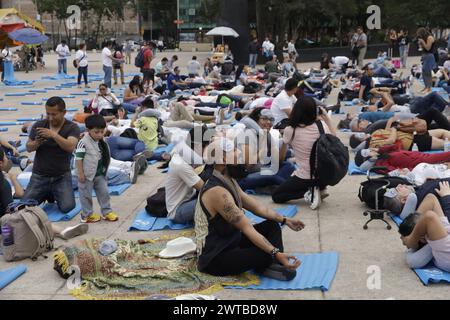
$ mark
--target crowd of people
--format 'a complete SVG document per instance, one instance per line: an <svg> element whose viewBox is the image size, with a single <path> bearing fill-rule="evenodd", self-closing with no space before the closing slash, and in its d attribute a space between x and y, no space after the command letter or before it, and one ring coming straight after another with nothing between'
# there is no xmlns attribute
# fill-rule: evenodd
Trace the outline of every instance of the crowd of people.
<svg viewBox="0 0 450 320"><path fill-rule="evenodd" d="M112 79L124 83L123 68L127 53L107 42L102 51L104 81L83 112L67 115L64 99L50 97L45 105L46 119L24 126L23 131L29 134L26 148L29 153L35 152L34 159L18 154L15 142L3 141L0 165L6 173L10 162L19 164L24 173L31 172L30 181L24 191L15 176L7 173L1 175L2 183L11 186L1 191L0 214L4 214L13 197L28 200L55 202L61 212L70 212L75 206L75 189L79 190L83 223L114 222L121 218L111 207L107 186L122 183L136 183L139 175L144 173L149 161L161 161L168 170L163 191L168 218L177 224L194 224L198 253L198 270L217 276L235 275L250 270L282 280L291 280L301 262L284 252L281 226L285 225L297 232L306 227L301 220L282 216L253 198L249 193L269 194L276 204L302 199L315 211L329 195L327 185L318 182L312 157L316 141L324 134L336 137L338 133L331 120L332 112L339 113L344 102L349 101L361 107L360 114L347 114L337 128L353 132L349 143L355 154L355 162L364 171L381 166L380 172L418 178L427 181L416 189L400 186L385 193L391 210L405 219L401 229L404 243L411 251L407 258L421 264L434 258L438 267L450 272L450 248L448 202L450 191L448 183L427 182L431 178L442 178L448 171L450 151L434 154L425 153L450 148L449 102L431 89L427 67L435 68L433 37L423 29L417 32L424 51L422 74L426 89L421 97L412 95L411 77L402 77L383 52L372 63L364 64L368 38L361 27L353 38L351 57L323 55L319 68L303 71L296 67L297 52L293 41L285 44L282 66L278 62L269 38L259 47L257 41L250 43L249 65L235 65L231 57L220 63L207 60L202 65L194 55L183 73L176 55L155 62L152 43L145 43L135 61L142 74L133 77L120 100L112 91ZM75 60L79 72L78 85L83 77L87 88L88 55L82 44ZM67 52L63 44L58 52L60 70L65 73ZM336 104L325 104L326 99L333 88L341 88ZM254 226L244 213L244 208L265 220ZM100 214L94 213L92 205L92 190L96 193L101 210ZM260 51L266 59L265 67L257 69L256 60ZM448 89L448 58L444 80L437 83ZM424 168L424 163L434 166Z"/></svg>

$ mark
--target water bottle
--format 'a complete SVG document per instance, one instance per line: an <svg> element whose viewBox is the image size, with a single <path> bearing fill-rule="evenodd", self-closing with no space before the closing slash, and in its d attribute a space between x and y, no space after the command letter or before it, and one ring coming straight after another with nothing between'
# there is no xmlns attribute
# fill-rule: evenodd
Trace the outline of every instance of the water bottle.
<svg viewBox="0 0 450 320"><path fill-rule="evenodd" d="M416 143L413 145L412 151L414 152L418 152L419 150L419 149Z"/></svg>
<svg viewBox="0 0 450 320"><path fill-rule="evenodd" d="M448 138L446 138L445 141L444 146L444 150L445 152L449 152L450 150L450 142Z"/></svg>
<svg viewBox="0 0 450 320"><path fill-rule="evenodd" d="M14 244L14 240L13 229L9 224L4 224L1 228L2 235L3 241L3 245L6 246L10 246Z"/></svg>

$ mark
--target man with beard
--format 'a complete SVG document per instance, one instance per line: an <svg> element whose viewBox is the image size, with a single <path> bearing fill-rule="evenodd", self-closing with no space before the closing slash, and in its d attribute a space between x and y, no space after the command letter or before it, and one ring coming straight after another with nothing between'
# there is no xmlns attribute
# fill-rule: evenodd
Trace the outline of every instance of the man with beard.
<svg viewBox="0 0 450 320"><path fill-rule="evenodd" d="M195 225L196 239L199 257L198 270L216 276L223 276L236 275L252 270L275 279L288 281L293 279L296 275L296 270L301 263L293 256L284 253L281 229L280 225L286 225L296 232L300 231L305 227L304 223L297 219L285 218L243 192L236 181L246 176L246 168L245 161L241 161L241 154L233 141L221 137L215 139L207 148L205 154L207 163L214 165L214 171L212 177L206 182L199 195L195 215ZM252 226L251 221L244 213L244 208L267 221Z"/></svg>

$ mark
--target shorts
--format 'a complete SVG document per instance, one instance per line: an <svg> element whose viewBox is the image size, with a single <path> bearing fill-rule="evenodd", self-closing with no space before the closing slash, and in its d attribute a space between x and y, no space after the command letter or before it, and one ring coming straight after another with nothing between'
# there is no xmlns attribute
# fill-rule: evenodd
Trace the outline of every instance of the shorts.
<svg viewBox="0 0 450 320"><path fill-rule="evenodd" d="M435 241L428 241L428 243L431 247L435 265L439 268L445 271L450 272L450 235L445 238ZM447 217L441 217L441 221L446 230L449 235L450 233L450 225L449 221Z"/></svg>
<svg viewBox="0 0 450 320"><path fill-rule="evenodd" d="M153 69L142 69L143 76L143 80L144 82L150 80L154 81L155 70Z"/></svg>
<svg viewBox="0 0 450 320"><path fill-rule="evenodd" d="M418 147L420 152L424 152L431 151L432 147L432 137L428 134L430 133L427 133L423 135L415 135L414 138L413 143L417 144Z"/></svg>

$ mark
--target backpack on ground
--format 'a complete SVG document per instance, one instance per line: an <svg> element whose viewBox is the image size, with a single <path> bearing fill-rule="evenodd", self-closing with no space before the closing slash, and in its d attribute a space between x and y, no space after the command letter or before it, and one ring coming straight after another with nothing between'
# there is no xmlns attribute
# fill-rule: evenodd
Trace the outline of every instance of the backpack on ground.
<svg viewBox="0 0 450 320"><path fill-rule="evenodd" d="M311 175L311 179L317 181L319 186L335 186L347 175L349 163L349 152L347 146L346 148L339 138L329 134L326 135L321 121L316 121L317 125L321 134L318 140L314 144L312 150L310 159Z"/></svg>
<svg viewBox="0 0 450 320"><path fill-rule="evenodd" d="M35 206L20 206L16 212L6 214L0 218L0 226L9 225L12 229L14 243L10 245L4 245L4 239L5 235L2 235L1 247L5 261L17 261L29 258L35 260L40 256L53 249L53 244L54 236L51 224L42 208Z"/></svg>
<svg viewBox="0 0 450 320"><path fill-rule="evenodd" d="M399 177L393 177L387 176L382 178L370 179L362 183L360 187L358 196L361 202L365 203L369 208L373 209L377 209L376 204L376 200L377 192L378 190L378 209L384 209L384 195L388 189L395 188L399 185L403 184L406 185L411 185L407 180Z"/></svg>
<svg viewBox="0 0 450 320"><path fill-rule="evenodd" d="M147 205L145 209L149 214L155 217L167 217L168 214L166 206L166 198L165 200L166 195L165 188L160 188L155 194L147 198Z"/></svg>
<svg viewBox="0 0 450 320"><path fill-rule="evenodd" d="M144 56L145 50L141 49L135 59L135 66L139 68L143 68L145 63L145 54Z"/></svg>

